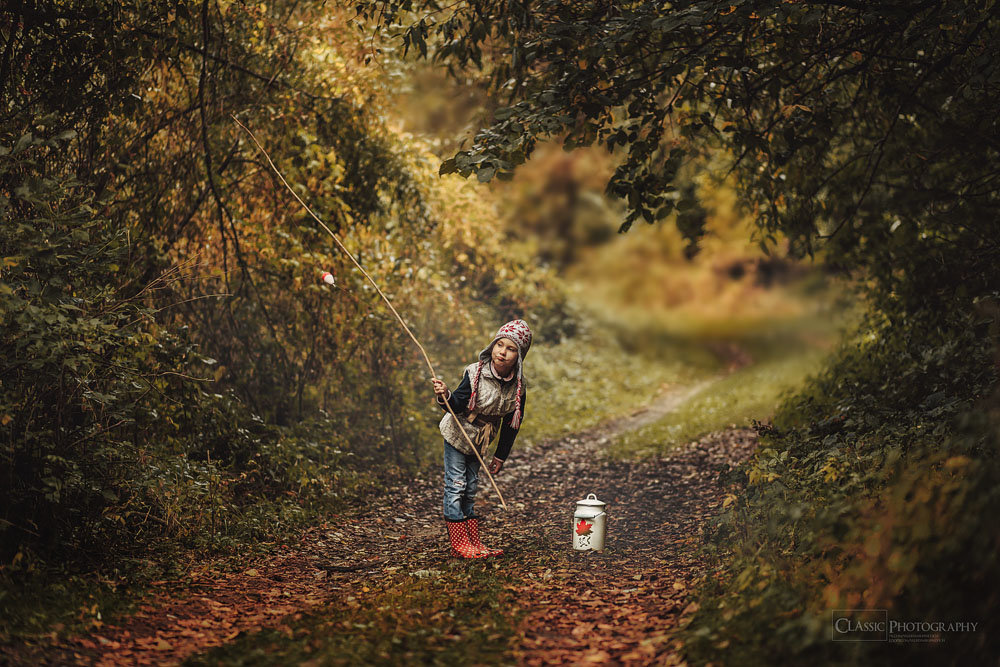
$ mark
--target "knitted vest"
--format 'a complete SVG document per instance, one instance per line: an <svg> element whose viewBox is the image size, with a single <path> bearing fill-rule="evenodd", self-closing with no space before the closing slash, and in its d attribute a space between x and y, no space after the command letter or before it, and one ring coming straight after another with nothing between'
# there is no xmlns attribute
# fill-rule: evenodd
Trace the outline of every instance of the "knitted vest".
<svg viewBox="0 0 1000 667"><path fill-rule="evenodd" d="M497 416L506 415L514 411L516 402L517 381L503 382L493 374L491 364L487 362L482 367L476 399L476 413L486 416ZM450 413L445 413L439 424L440 431L446 441L464 454L472 456L473 452L459 431L459 427ZM458 413L461 426L473 441L483 427L467 422L462 413ZM466 367L465 372L474 377L478 365L474 363ZM522 381L523 388L528 385L525 377Z"/></svg>

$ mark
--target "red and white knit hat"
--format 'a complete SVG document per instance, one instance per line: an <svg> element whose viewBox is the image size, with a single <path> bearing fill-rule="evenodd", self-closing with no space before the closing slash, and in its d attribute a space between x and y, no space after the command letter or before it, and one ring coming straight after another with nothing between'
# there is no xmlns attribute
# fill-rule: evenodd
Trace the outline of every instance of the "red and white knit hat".
<svg viewBox="0 0 1000 667"><path fill-rule="evenodd" d="M523 381L523 360L531 346L532 333L526 322L522 320L513 320L500 327L492 341L479 355L475 377L472 382L472 393L467 407L470 411L475 409L475 405L479 381L483 364L490 361L492 357L492 349L498 339L506 338L514 342L518 348L518 357L516 369L517 379L516 407L511 422L511 427L515 429L519 428L522 414L522 407L521 400Z"/></svg>

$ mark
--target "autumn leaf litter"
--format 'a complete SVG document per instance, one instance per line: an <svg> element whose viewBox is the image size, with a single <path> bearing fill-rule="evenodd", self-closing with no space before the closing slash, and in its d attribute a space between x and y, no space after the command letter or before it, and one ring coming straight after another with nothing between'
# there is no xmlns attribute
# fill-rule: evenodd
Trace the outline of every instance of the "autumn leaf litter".
<svg viewBox="0 0 1000 667"><path fill-rule="evenodd" d="M627 419L579 434L515 450L498 480L510 510L504 513L491 489L481 483L477 509L483 517L483 541L507 552L492 564L515 574L505 586L517 608L509 612L521 619L511 643L511 658L524 665L607 663L640 664L680 664L679 644L672 634L696 608L689 595L705 572L698 556L701 528L722 502L717 471L747 458L757 443L754 432L746 429L724 430L676 448L664 456L636 461L609 459L602 451L616 434L635 426ZM174 663L265 627L288 632L296 620L329 604L363 602L371 581L402 575L414 580L445 576L450 568L473 566L448 557L446 532L440 517L440 475L429 472L375 500L367 510L336 517L303 533L298 543L237 573L206 572L190 582L162 583L162 589L123 622L19 656L37 663L75 662L102 665ZM572 551L574 504L589 493L608 503L607 541L604 553Z"/></svg>

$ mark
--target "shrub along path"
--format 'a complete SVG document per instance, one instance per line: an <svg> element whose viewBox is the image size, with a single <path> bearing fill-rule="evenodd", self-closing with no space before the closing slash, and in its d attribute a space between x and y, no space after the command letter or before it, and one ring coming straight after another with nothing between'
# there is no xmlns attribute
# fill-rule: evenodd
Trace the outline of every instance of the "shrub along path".
<svg viewBox="0 0 1000 667"><path fill-rule="evenodd" d="M189 581L166 583L132 615L86 636L20 652L13 660L26 663L157 664L170 663L229 664L459 661L543 664L622 662L675 664L681 660L670 633L697 607L688 596L705 572L697 556L700 529L724 495L715 478L720 467L747 458L755 445L755 433L744 428L722 431L674 449L665 457L630 462L603 457L604 446L615 436L671 409L700 386L667 395L630 417L589 431L515 451L499 479L510 509L504 513L491 490L479 493L485 543L507 549L501 558L467 562L449 558L440 508L440 474L428 473L374 501L372 507L336 517L304 533L298 543L237 573L206 572ZM572 552L570 526L575 503L591 492L609 503L608 542L604 553Z"/></svg>

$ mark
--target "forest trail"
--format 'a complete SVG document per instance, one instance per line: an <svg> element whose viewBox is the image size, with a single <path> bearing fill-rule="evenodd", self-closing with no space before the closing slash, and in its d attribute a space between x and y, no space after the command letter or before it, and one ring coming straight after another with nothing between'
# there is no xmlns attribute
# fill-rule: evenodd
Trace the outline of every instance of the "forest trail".
<svg viewBox="0 0 1000 667"><path fill-rule="evenodd" d="M725 430L677 447L666 456L631 462L604 457L604 446L617 434L662 417L713 380L693 386L670 391L632 415L577 434L515 450L498 480L510 510L504 513L483 478L476 509L483 517L484 543L505 548L505 555L491 562L518 572L515 582L505 586L515 607L505 611L520 619L504 660L528 665L581 663L672 664L680 662L670 634L695 607L688 596L703 573L696 551L704 520L715 511L723 496L716 480L719 467L746 459L757 442L753 430ZM291 637L294 621L329 607L364 606L366 592L390 581L446 576L453 568L482 567L483 561L468 562L450 558L440 505L440 475L435 471L391 490L366 510L329 518L326 524L307 530L296 544L237 573L195 575L193 582L160 582L162 591L149 597L133 614L86 636L19 652L13 662L28 664L176 664L216 647L264 628L275 628ZM570 526L576 501L592 493L609 504L608 539L604 553L572 551Z"/></svg>

